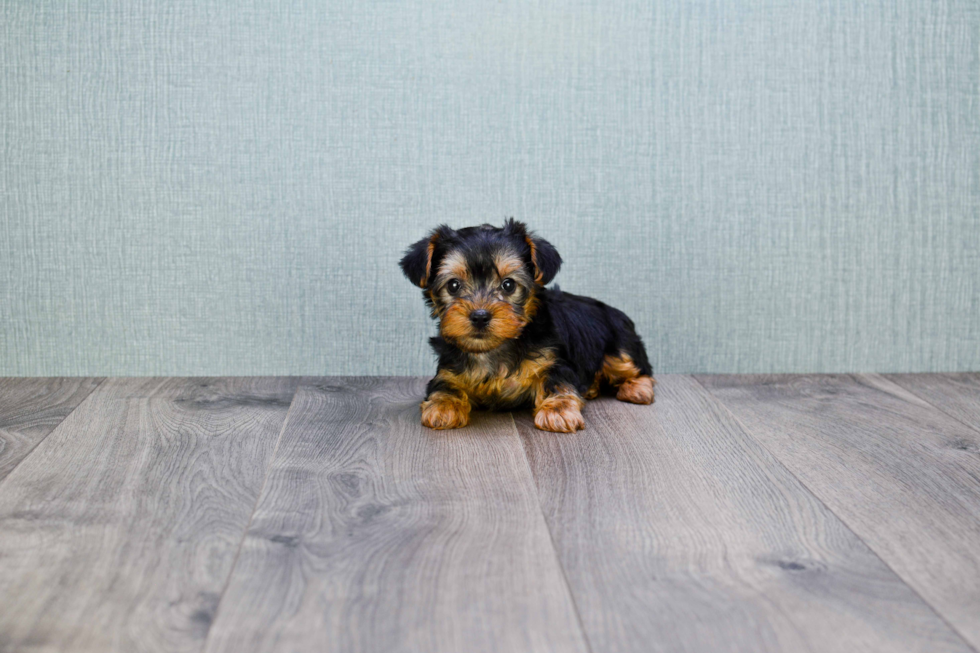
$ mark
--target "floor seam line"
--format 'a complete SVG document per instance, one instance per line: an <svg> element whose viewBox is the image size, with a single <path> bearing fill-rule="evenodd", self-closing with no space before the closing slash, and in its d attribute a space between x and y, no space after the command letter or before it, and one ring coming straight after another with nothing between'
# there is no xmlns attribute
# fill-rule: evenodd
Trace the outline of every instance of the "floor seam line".
<svg viewBox="0 0 980 653"><path fill-rule="evenodd" d="M247 523L242 534L226 579L221 590L212 619L200 651L206 651L213 631L213 627L217 622L224 599L240 557L244 544L260 503L281 443L296 401L296 396L303 385L297 385L294 391L281 428L279 433L258 493Z"/></svg>
<svg viewBox="0 0 980 653"><path fill-rule="evenodd" d="M966 636L958 629L929 601L905 578L900 574L882 557L881 553L856 532L844 517L840 515L835 511L777 455L754 435L747 425L731 410L723 399L715 394L696 377L700 376L691 374L691 377L714 398L717 402L739 426L757 445L770 454L781 467L806 489L809 494L834 516L850 533L866 546L869 551L900 581L932 611L968 648L976 653L980 652ZM853 375L846 375L853 379Z"/></svg>
<svg viewBox="0 0 980 653"><path fill-rule="evenodd" d="M948 412L930 400L911 389L889 377L890 376L904 376L900 374L892 374L888 375L882 374L877 374L882 378L898 386L903 390L925 402L931 407L946 416L950 418L974 432L980 434L980 428L965 422L956 416Z"/></svg>
<svg viewBox="0 0 980 653"><path fill-rule="evenodd" d="M45 441L80 407L110 378L108 377L102 377L95 385L82 399L79 403L75 406L52 428L50 432L40 439L7 473L0 481L0 489L6 480L10 478L19 466L23 464L27 459L31 457L38 447Z"/></svg>
<svg viewBox="0 0 980 653"><path fill-rule="evenodd" d="M513 412L509 412L513 433L518 440L525 464L534 492L534 498L538 507L538 511L549 537L549 542L572 606L586 649L590 653L594 652L589 638L581 614L580 610L566 572L564 565L559 554L551 528L545 515L537 484L537 480L531 467L524 440L517 427Z"/></svg>

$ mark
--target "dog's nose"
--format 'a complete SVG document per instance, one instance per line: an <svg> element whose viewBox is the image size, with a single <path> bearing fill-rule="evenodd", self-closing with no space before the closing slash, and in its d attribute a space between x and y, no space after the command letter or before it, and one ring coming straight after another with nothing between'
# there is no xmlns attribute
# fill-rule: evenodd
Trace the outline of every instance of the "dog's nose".
<svg viewBox="0 0 980 653"><path fill-rule="evenodd" d="M474 326L481 329L486 327L489 323L491 319L491 315L490 312L484 309L478 309L471 312L469 316L470 320Z"/></svg>

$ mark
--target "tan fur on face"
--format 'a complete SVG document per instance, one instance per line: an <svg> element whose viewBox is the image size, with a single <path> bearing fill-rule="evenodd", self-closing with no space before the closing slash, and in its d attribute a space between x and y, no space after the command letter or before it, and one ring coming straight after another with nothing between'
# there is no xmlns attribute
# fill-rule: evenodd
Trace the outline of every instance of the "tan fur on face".
<svg viewBox="0 0 980 653"><path fill-rule="evenodd" d="M586 428L581 412L585 402L574 389L563 386L556 389L554 393L540 398L535 402L534 417L535 426L542 430L554 432L573 432Z"/></svg>
<svg viewBox="0 0 980 653"><path fill-rule="evenodd" d="M445 382L450 386L459 390L479 403L518 403L526 397L540 397L548 369L554 364L554 353L546 350L541 355L525 359L516 370L490 369L475 364L459 374L443 369L438 372L437 377Z"/></svg>
<svg viewBox="0 0 980 653"><path fill-rule="evenodd" d="M501 281L505 278L513 275L524 270L524 263L518 255L511 253L497 253L494 258L494 264Z"/></svg>
<svg viewBox="0 0 980 653"><path fill-rule="evenodd" d="M469 278L469 271L465 259L461 253L453 251L447 254L441 262L437 273L439 277L446 278L457 278L466 283Z"/></svg>
<svg viewBox="0 0 980 653"><path fill-rule="evenodd" d="M438 430L458 428L468 425L471 406L469 400L464 396L460 397L446 392L435 392L421 404L421 421L424 426Z"/></svg>
<svg viewBox="0 0 980 653"><path fill-rule="evenodd" d="M531 280L523 261L515 252L499 251L494 254L494 277L485 288L473 288L473 278L464 255L458 251L451 251L441 260L434 285L439 291L430 291L433 316L440 318L440 331L443 336L467 353L477 353L489 351L501 345L504 341L518 337L536 311L538 302L530 288ZM491 313L491 321L487 328L480 330L475 329L468 318L471 312L483 308ZM518 282L518 289L513 296L504 295L499 287L503 280L509 277ZM446 289L446 284L453 278L460 280L463 284L462 290L453 297Z"/></svg>
<svg viewBox="0 0 980 653"><path fill-rule="evenodd" d="M470 353L491 351L508 339L516 338L528 323L527 317L516 314L512 305L502 301L476 302L460 298L447 308L442 316L440 330L443 336L452 341L461 349ZM483 337L477 338L478 333L468 317L476 309L484 309L490 312L491 318L489 326L478 334Z"/></svg>
<svg viewBox="0 0 980 653"><path fill-rule="evenodd" d="M498 282L502 282L506 278L512 278L523 286L526 296L523 302L523 313L528 321L536 314L539 303L534 288L531 284L532 279L528 274L524 262L517 254L508 253L495 255L495 265L499 277Z"/></svg>
<svg viewBox="0 0 980 653"><path fill-rule="evenodd" d="M651 376L642 375L630 356L624 352L620 352L619 356L606 356L600 373L612 386L618 387L617 400L640 404L649 404L654 402L654 389L655 381Z"/></svg>
<svg viewBox="0 0 980 653"><path fill-rule="evenodd" d="M539 305L538 299L534 290L528 290L528 297L525 302L524 307L524 314L527 320L530 321L536 313Z"/></svg>

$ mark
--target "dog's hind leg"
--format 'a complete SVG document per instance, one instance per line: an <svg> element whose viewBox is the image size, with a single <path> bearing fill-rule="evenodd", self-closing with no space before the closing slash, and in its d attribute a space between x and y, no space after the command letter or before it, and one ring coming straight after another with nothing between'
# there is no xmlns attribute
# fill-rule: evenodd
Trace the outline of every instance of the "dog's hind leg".
<svg viewBox="0 0 980 653"><path fill-rule="evenodd" d="M638 404L652 404L655 399L654 390L655 380L649 374L643 374L642 370L628 353L622 351L617 355L606 355L603 361L601 373L611 386L617 388L617 400Z"/></svg>

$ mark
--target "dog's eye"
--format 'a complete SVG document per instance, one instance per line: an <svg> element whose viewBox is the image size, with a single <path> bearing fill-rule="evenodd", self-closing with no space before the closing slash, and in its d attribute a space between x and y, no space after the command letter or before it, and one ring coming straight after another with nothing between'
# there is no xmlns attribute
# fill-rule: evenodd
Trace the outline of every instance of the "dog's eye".
<svg viewBox="0 0 980 653"><path fill-rule="evenodd" d="M461 284L458 279L451 279L447 284L447 289L450 294L454 295L460 290Z"/></svg>
<svg viewBox="0 0 980 653"><path fill-rule="evenodd" d="M501 284L501 288L505 294L509 294L513 292L516 288L516 282L510 278L505 278Z"/></svg>

